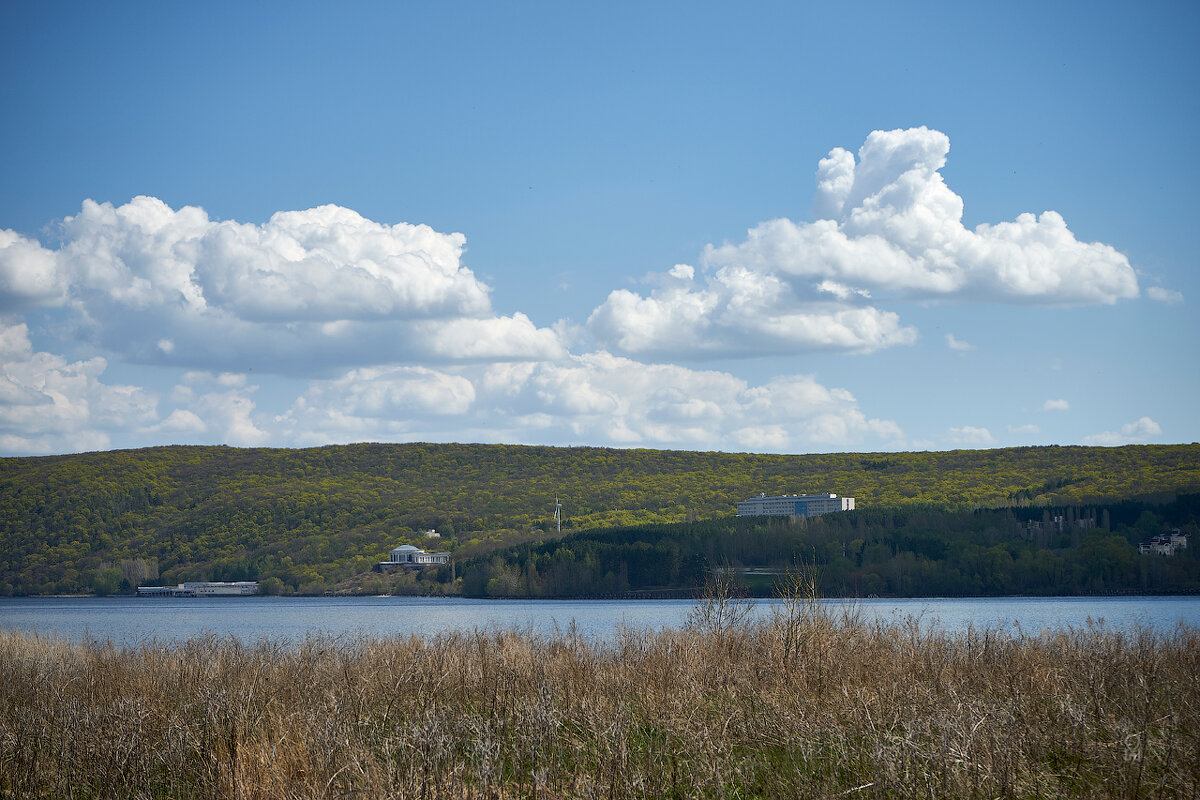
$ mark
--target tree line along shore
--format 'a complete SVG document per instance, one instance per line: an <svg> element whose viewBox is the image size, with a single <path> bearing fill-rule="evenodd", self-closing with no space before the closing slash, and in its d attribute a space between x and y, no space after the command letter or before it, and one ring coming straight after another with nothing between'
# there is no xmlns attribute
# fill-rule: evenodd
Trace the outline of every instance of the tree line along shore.
<svg viewBox="0 0 1200 800"><path fill-rule="evenodd" d="M925 453L770 455L492 445L367 444L293 450L178 447L0 460L0 596L129 592L140 582L257 580L265 594L402 593L550 597L694 590L712 569L732 569L753 593L770 593L774 575L797 563L819 564L823 594L852 596L1191 592L1200 588L1194 550L1169 558L1139 556L1137 544L1168 529L1196 532L1200 486L1200 445L1023 448ZM857 497L858 509L804 522L734 518L733 504L752 495L829 491ZM426 545L422 531L439 530L438 548L452 552L451 563L434 569L376 572L372 569L397 544ZM556 496L564 506L562 531L553 522Z"/></svg>

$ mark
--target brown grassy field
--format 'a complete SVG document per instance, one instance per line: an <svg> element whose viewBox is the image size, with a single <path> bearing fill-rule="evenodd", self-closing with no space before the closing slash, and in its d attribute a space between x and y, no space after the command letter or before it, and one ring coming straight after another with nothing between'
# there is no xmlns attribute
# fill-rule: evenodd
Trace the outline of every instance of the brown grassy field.
<svg viewBox="0 0 1200 800"><path fill-rule="evenodd" d="M746 623L735 601L700 604L684 630L659 632L622 631L606 643L588 640L569 630L549 637L517 632L455 633L431 639L313 639L302 644L244 643L214 637L127 649L0 632L0 797L355 798L936 797L1196 797L1200 779L1200 631L1118 633L1095 627L1035 635L1012 635L983 630L948 635L911 623L878 625L798 599L768 622Z"/></svg>

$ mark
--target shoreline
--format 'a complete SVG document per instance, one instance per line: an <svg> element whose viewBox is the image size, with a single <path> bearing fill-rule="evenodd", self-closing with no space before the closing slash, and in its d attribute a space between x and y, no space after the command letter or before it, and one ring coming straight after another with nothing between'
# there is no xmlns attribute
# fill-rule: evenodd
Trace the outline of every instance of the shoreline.
<svg viewBox="0 0 1200 800"><path fill-rule="evenodd" d="M403 598L490 601L624 601L695 600L703 598L698 590L682 590L644 590L623 593L549 596L543 595L479 596L455 594L364 594L344 593L256 595L236 596L215 596L209 599L234 600L259 599L340 599ZM1102 592L1081 594L1006 594L984 595L824 595L817 599L827 601L898 600L968 600L1111 598L1132 597L1189 597L1200 596L1200 589L1184 589L1172 591L1163 591L1135 589L1120 589ZM55 594L51 595L12 595L0 598L0 604L6 600L71 599L92 599L193 600L206 598L184 597L138 597L137 595ZM758 601L779 600L778 594L746 594L743 599Z"/></svg>

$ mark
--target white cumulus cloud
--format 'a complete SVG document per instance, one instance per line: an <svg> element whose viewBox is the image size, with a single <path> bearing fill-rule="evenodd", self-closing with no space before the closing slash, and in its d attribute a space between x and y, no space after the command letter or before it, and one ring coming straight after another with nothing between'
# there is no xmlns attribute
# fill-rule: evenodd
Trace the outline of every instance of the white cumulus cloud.
<svg viewBox="0 0 1200 800"><path fill-rule="evenodd" d="M537 329L524 315L498 316L491 311L488 287L460 262L466 238L420 225L379 223L336 205L276 213L262 225L212 220L203 209L188 206L175 210L156 198L140 196L121 206L86 200L80 212L57 225L61 243L53 249L9 231L0 231L0 310L60 304L71 311L78 335L130 360L145 363L305 374L348 364L556 357L563 349L552 329Z"/></svg>
<svg viewBox="0 0 1200 800"><path fill-rule="evenodd" d="M566 351L557 333L547 328L538 328L525 314L518 312L510 316L496 316L483 319L466 318L432 321L422 326L411 335L415 347L446 360L467 360L486 361L537 358L551 360L565 357Z"/></svg>
<svg viewBox="0 0 1200 800"><path fill-rule="evenodd" d="M623 288L613 291L587 322L599 342L629 353L752 354L799 349L829 349L864 352L915 341L916 330L902 325L897 314L877 307L889 299L935 299L1054 304L1108 304L1138 295L1137 278L1126 257L1109 245L1077 241L1058 212L1022 213L1013 221L967 229L962 222L963 200L946 186L941 174L950 146L946 134L924 128L872 132L856 155L838 147L820 161L816 177L815 222L773 219L750 229L744 242L705 247L700 270L678 266L658 278L659 286L645 296Z"/></svg>
<svg viewBox="0 0 1200 800"><path fill-rule="evenodd" d="M332 405L347 415L380 418L393 416L430 415L461 415L469 409L475 398L474 386L464 378L420 367L395 367L391 368L366 368L352 371L335 380L315 382L298 402L303 407L328 407Z"/></svg>
<svg viewBox="0 0 1200 800"><path fill-rule="evenodd" d="M258 387L246 384L245 376L229 374L190 373L165 398L140 386L106 383L103 378L109 363L101 356L75 361L34 348L25 323L0 325L0 453L31 454L74 452L161 443L164 437L176 442L202 442L249 446L269 443L272 432L263 427L251 396Z"/></svg>
<svg viewBox="0 0 1200 800"><path fill-rule="evenodd" d="M330 204L302 211L278 212L262 225L210 220L202 209L189 206L175 211L157 198L141 196L122 206L85 200L80 213L61 222L64 245L57 254L58 266L74 290L100 292L128 308L176 302L197 310L213 307L245 321L320 321L419 316L472 315L488 311L487 289L459 262L465 241L461 234L442 234L422 225L387 225L368 220L351 210Z"/></svg>
<svg viewBox="0 0 1200 800"><path fill-rule="evenodd" d="M1162 435L1162 430L1158 423L1147 417L1143 416L1137 420L1122 426L1119 431L1106 431L1084 437L1083 443L1087 445L1116 446L1142 443L1150 439Z"/></svg>
<svg viewBox="0 0 1200 800"><path fill-rule="evenodd" d="M1064 399L1047 399L1042 406L1042 411L1066 411L1070 409L1070 405L1068 401Z"/></svg>
<svg viewBox="0 0 1200 800"><path fill-rule="evenodd" d="M586 442L620 446L677 447L709 449L791 451L815 448L835 449L868 441L896 447L904 435L894 422L866 417L849 391L826 388L809 376L785 376L757 386L722 371L694 370L671 364L647 364L600 351L555 362L501 363L486 367L464 367L452 373L433 370L355 371L335 380L315 382L279 421L296 443L355 441L367 431L393 439L490 440L554 444Z"/></svg>
<svg viewBox="0 0 1200 800"><path fill-rule="evenodd" d="M1137 278L1126 257L1107 244L1078 242L1057 212L1023 213L1014 221L967 229L962 223L963 200L946 186L940 172L950 148L946 134L924 128L872 132L859 150L857 164L850 152L837 148L818 165L816 207L820 218L809 224L776 219L749 230L746 242L707 248L704 263L714 267L740 265L755 272L786 276L792 280L831 280L857 289L920 297L957 297L1007 302L1070 304L1111 303L1138 295Z"/></svg>
<svg viewBox="0 0 1200 800"><path fill-rule="evenodd" d="M54 253L43 248L38 242L21 236L14 231L0 229L0 312L19 311L34 307L60 304L65 298L64 281L58 270Z"/></svg>
<svg viewBox="0 0 1200 800"><path fill-rule="evenodd" d="M256 406L249 394L256 386L246 391L234 389L223 392L210 392L199 396L191 404L191 410L187 412L205 421L205 430L216 431L218 442L239 446L251 446L266 445L271 441L272 432L260 426L255 417ZM185 424L192 421L185 414L182 419Z"/></svg>
<svg viewBox="0 0 1200 800"><path fill-rule="evenodd" d="M790 352L797 349L866 352L915 341L917 330L900 324L899 315L866 305L858 306L844 302L852 291L831 282L812 287L796 286L775 275L755 272L736 266L719 269L698 285L690 266L686 273L677 266L648 297L624 289L614 290L589 318L588 329L601 341L628 353L735 355L769 352Z"/></svg>
<svg viewBox="0 0 1200 800"><path fill-rule="evenodd" d="M961 427L951 427L948 432L950 440L955 444L974 445L988 445L995 444L996 440L986 427L963 426Z"/></svg>
<svg viewBox="0 0 1200 800"><path fill-rule="evenodd" d="M100 379L108 365L105 359L98 357L72 362L58 355L35 350L29 338L27 325L21 324L0 326L0 450L12 453L49 453L109 448L111 433L156 419L157 397L136 386L106 384Z"/></svg>

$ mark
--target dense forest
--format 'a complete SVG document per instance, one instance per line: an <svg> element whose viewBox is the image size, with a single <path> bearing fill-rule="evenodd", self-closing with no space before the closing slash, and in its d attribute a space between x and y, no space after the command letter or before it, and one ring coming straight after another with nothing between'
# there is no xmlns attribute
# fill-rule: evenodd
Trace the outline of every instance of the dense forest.
<svg viewBox="0 0 1200 800"><path fill-rule="evenodd" d="M1013 508L954 511L928 505L857 510L808 519L730 517L695 522L615 528L574 534L551 542L528 543L464 560L458 567L464 593L476 596L571 596L693 591L702 586L713 570L727 571L750 594L771 595L793 574L814 582L822 596L952 596L1092 594L1138 592L1200 592L1200 554L1184 549L1170 557L1138 554L1137 544L1169 528L1178 528L1200 544L1200 494L1188 494L1166 504L1125 501L1120 503L1052 509Z"/></svg>
<svg viewBox="0 0 1200 800"><path fill-rule="evenodd" d="M707 521L714 526L733 514L735 502L760 492L774 494L830 491L856 497L861 510L829 525L871 525L872 513L902 514L921 508L946 515L947 553L967 541L999 547L1001 540L954 520L982 509L1002 508L1040 518L1045 509L1096 507L1125 500L1169 504L1182 494L1200 492L1200 444L1111 448L1049 447L919 453L776 455L448 444L360 444L295 450L175 447L31 458L0 458L0 594L113 593L146 581L257 579L270 592L321 593L332 589L487 592L506 584L499 574L480 579L483 564L513 559L511 546L546 549L557 537L552 518L556 496L564 507L563 535L609 528L611 537L640 526ZM875 539L851 535L837 558L813 527L804 534L832 584L862 593L905 592L919 572L910 569L895 580L879 566ZM455 553L449 574L386 578L369 571L398 542L423 543L418 532L429 527L444 534L438 545ZM755 562L715 544L681 548L682 571L689 553L703 551L709 567L727 561ZM922 558L922 552L891 543L892 559ZM683 571L654 585L684 585L688 572ZM713 531L714 543L742 536ZM1106 531L1132 541L1129 527ZM752 529L746 541L769 535ZM650 585L631 576L628 587ZM619 565L614 592L622 589Z"/></svg>

